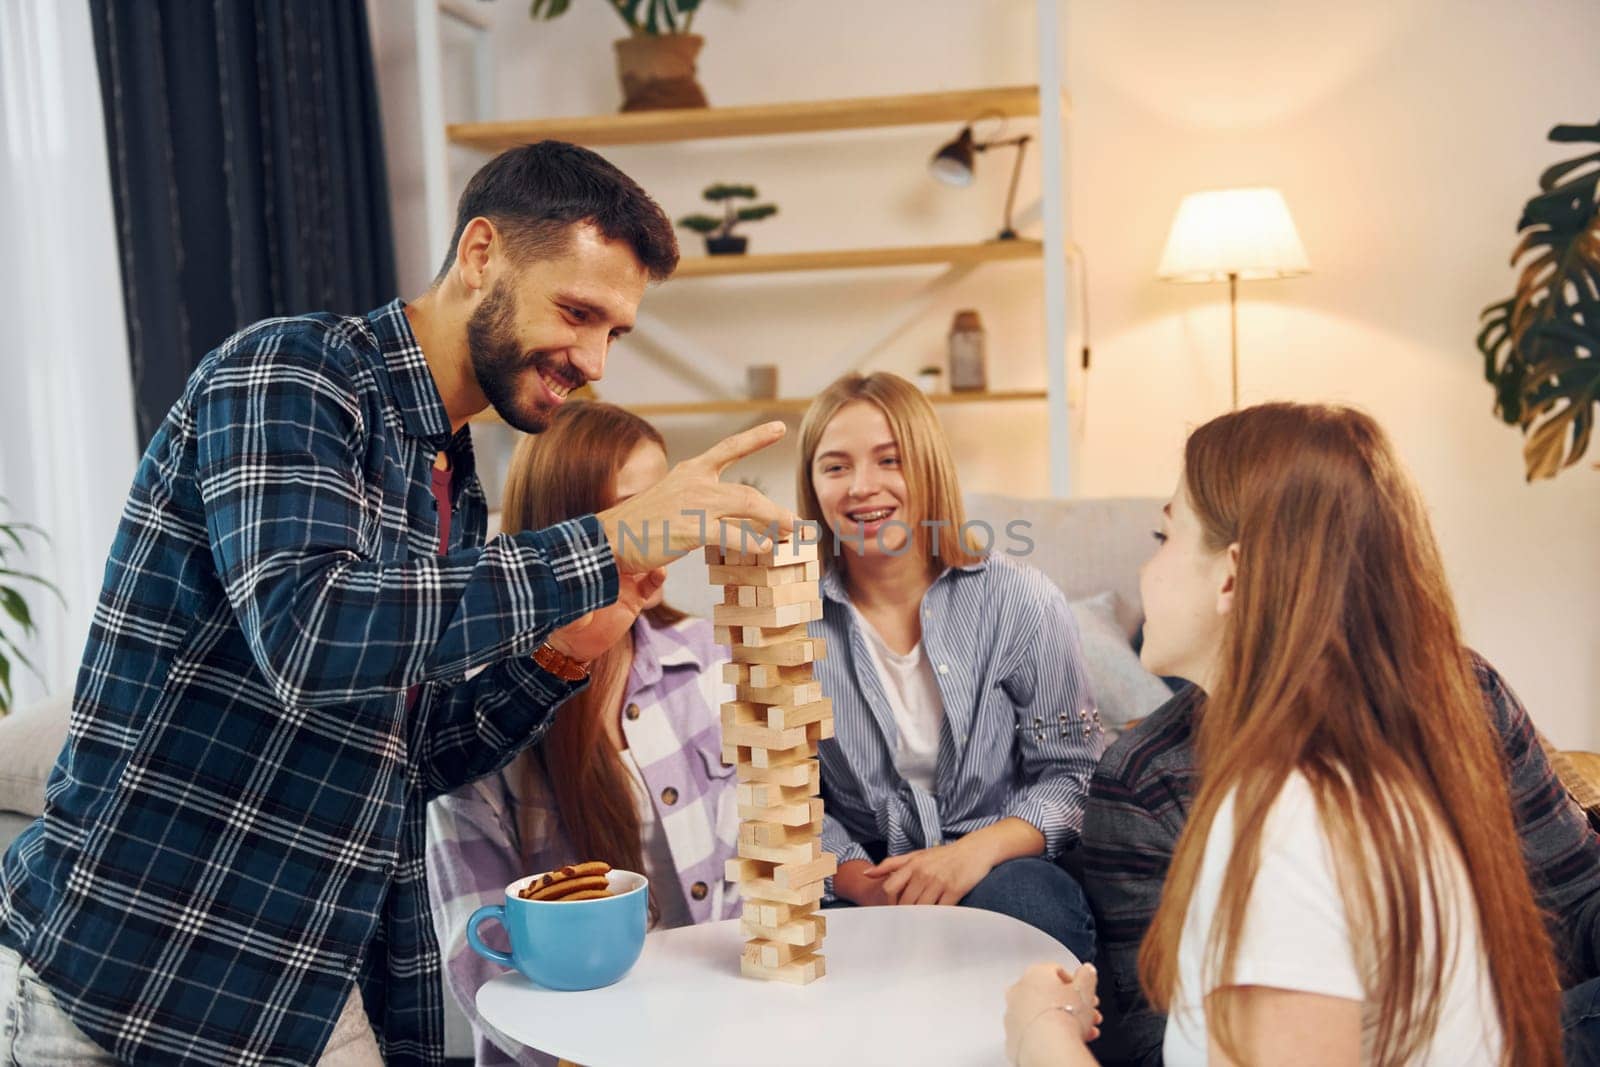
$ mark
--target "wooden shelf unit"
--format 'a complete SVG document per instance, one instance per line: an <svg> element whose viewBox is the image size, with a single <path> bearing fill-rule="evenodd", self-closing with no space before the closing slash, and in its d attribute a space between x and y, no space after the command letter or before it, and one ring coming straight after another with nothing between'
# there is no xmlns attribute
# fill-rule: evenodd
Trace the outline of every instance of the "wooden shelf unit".
<svg viewBox="0 0 1600 1067"><path fill-rule="evenodd" d="M680 109L544 119L461 123L447 125L447 136L452 143L490 152L545 139L556 139L593 147L874 128L940 123L965 124L981 114L997 112L1007 118L1038 116L1040 106L1038 86L1019 86L916 94L699 109Z"/></svg>
<svg viewBox="0 0 1600 1067"><path fill-rule="evenodd" d="M1043 252L1042 241L1019 238L1006 240L993 240L977 244L895 247L890 248L685 257L680 260L673 280L757 274L827 270L898 267L936 264L971 266L993 262L1039 259Z"/></svg>
<svg viewBox="0 0 1600 1067"><path fill-rule="evenodd" d="M812 403L812 398L776 398L759 400L739 399L676 403L623 404L628 410L642 417L659 417L693 415L714 415L782 413L802 413ZM1048 398L1046 390L1008 390L941 393L929 394L929 400L936 405L965 405L994 402L1041 401ZM470 420L476 423L497 423L501 421L491 408Z"/></svg>

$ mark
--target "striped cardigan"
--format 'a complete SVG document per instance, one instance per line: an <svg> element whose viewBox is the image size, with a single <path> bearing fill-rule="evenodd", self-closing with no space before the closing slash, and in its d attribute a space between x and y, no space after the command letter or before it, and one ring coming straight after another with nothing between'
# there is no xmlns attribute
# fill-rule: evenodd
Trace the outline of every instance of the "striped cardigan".
<svg viewBox="0 0 1600 1067"><path fill-rule="evenodd" d="M940 845L1010 816L1020 817L1040 829L1051 857L1077 839L1090 775L1105 743L1084 665L1074 619L1061 592L1040 572L995 553L971 565L947 569L926 592L922 604L922 646L933 665L945 711L932 794L905 780L893 766L897 727L863 634L855 623L839 569L822 580L823 618L811 625L811 633L827 640L828 655L816 665L816 674L833 705L836 737L820 744L822 790L826 803L823 845L841 861L870 858L868 845L889 855Z"/></svg>

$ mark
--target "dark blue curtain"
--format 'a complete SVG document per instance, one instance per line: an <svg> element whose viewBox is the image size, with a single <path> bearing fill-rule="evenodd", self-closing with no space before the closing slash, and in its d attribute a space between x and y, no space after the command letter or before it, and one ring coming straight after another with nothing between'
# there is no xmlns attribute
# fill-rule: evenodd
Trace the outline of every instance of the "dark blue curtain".
<svg viewBox="0 0 1600 1067"><path fill-rule="evenodd" d="M395 296L394 255L376 85L363 0L90 0L105 113L139 434L148 441L201 356L238 328L265 317L321 310L348 313L366 311Z"/></svg>

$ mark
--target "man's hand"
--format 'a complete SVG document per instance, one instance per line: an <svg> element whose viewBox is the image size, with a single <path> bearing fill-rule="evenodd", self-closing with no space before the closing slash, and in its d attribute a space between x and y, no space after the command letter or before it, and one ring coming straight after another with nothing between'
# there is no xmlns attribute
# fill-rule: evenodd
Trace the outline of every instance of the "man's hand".
<svg viewBox="0 0 1600 1067"><path fill-rule="evenodd" d="M597 658L626 636L646 604L659 591L665 580L665 569L656 569L640 574L624 574L619 577L618 597L612 604L583 616L549 635L547 641L553 648L574 659L587 663Z"/></svg>
<svg viewBox="0 0 1600 1067"><path fill-rule="evenodd" d="M729 465L778 441L786 433L783 422L771 422L725 439L700 455L677 464L660 483L598 514L622 575L650 571L706 544L740 545L740 527L783 534L792 531L796 516L749 486L722 483L721 477ZM767 548L766 539L754 533L744 540L751 552Z"/></svg>
<svg viewBox="0 0 1600 1067"><path fill-rule="evenodd" d="M888 904L957 905L990 871L994 865L979 844L964 838L952 843L890 857L862 874L867 878L880 880Z"/></svg>

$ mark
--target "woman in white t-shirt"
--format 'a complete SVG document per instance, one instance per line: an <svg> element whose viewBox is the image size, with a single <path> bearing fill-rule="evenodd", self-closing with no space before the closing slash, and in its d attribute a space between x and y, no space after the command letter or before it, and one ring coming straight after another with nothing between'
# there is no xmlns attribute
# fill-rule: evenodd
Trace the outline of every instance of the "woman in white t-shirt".
<svg viewBox="0 0 1600 1067"><path fill-rule="evenodd" d="M1478 696L1425 510L1375 421L1346 408L1272 403L1226 415L1198 429L1187 442L1184 472L1140 581L1147 617L1143 661L1155 672L1189 678L1207 693L1196 737L1199 789L1171 863L1159 911L1141 950L1141 978L1153 1006L1167 1013L1166 1064L1560 1064L1559 990L1552 949L1523 867L1495 739ZM1047 968L1034 968L1010 993L1006 1030L1011 1058L1026 1065L1092 1063L1083 1041L1092 1013L1092 975L1071 985Z"/></svg>

